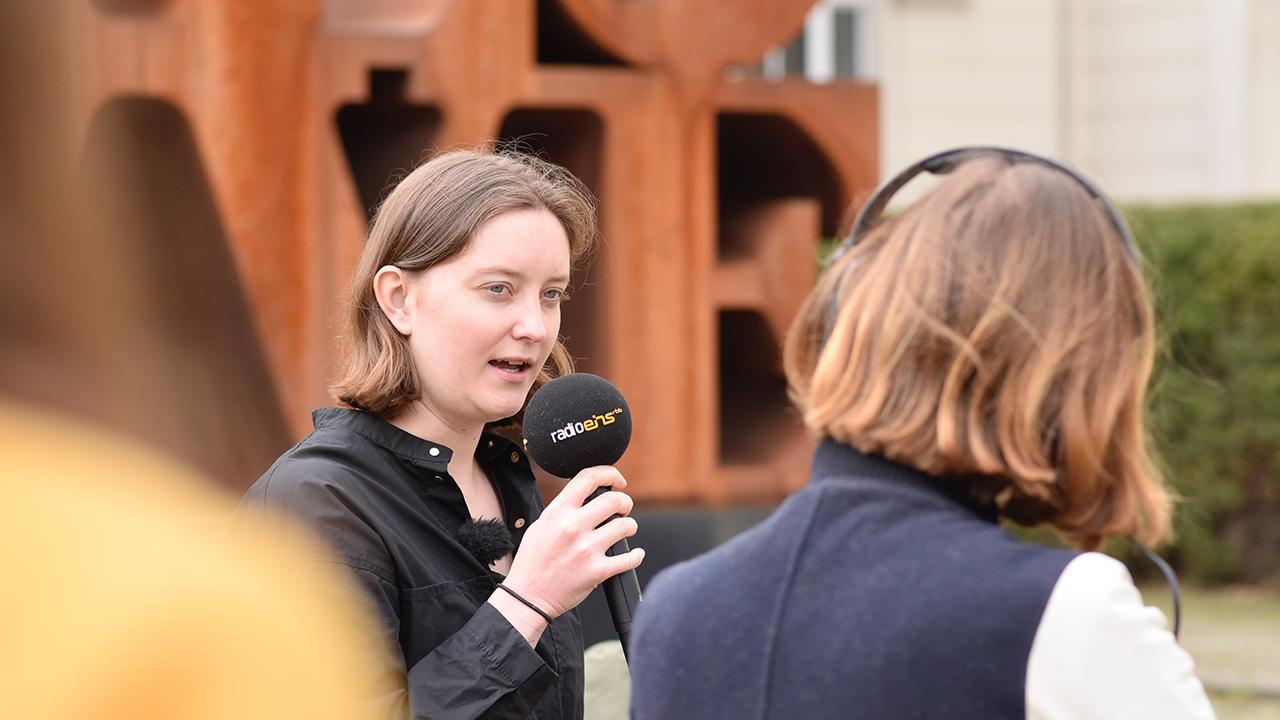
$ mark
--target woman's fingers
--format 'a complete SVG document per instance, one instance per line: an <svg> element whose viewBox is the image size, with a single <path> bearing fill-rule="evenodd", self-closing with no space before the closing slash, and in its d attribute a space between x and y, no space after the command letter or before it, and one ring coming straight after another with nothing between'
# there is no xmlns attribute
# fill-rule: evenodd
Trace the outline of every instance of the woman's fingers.
<svg viewBox="0 0 1280 720"><path fill-rule="evenodd" d="M605 523L593 532L590 541L593 546L606 550L621 540L635 535L638 528L636 521L629 517L620 517Z"/></svg>
<svg viewBox="0 0 1280 720"><path fill-rule="evenodd" d="M624 493L616 491L610 491L602 494L586 503L582 509L584 520L590 527L595 528L615 516L625 516L629 515L635 503L630 496Z"/></svg>
<svg viewBox="0 0 1280 720"><path fill-rule="evenodd" d="M582 506L593 491L599 487L609 487L620 489L626 487L626 480L614 466L595 466L581 471L568 483L548 506L559 505L578 507Z"/></svg>
<svg viewBox="0 0 1280 720"><path fill-rule="evenodd" d="M636 569L644 561L645 553L644 548L633 548L629 552L616 556L606 556L602 565L605 572L601 581L627 571Z"/></svg>

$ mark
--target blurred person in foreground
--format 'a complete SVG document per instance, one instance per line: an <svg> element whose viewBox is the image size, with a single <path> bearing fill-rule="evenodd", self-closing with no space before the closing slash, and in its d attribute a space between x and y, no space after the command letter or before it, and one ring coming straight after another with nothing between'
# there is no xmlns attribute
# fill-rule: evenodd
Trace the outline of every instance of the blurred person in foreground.
<svg viewBox="0 0 1280 720"><path fill-rule="evenodd" d="M706 555L666 570L651 582L636 620L632 652L634 718L1103 718L1212 718L1213 712L1188 654L1180 648L1159 611L1145 606L1124 565L1106 555L1021 543L998 523L1048 524L1086 552L1108 537L1131 536L1154 543L1169 533L1169 500L1146 446L1144 399L1155 348L1152 310L1136 250L1081 180L1043 162L1015 161L1002 153L980 152L963 159L932 191L895 216L870 226L830 268L809 296L788 336L785 361L790 387L808 428L820 438L809 483L760 525Z"/></svg>
<svg viewBox="0 0 1280 720"><path fill-rule="evenodd" d="M357 599L346 578L308 567L300 560L313 555L312 542L291 527L262 519L225 529L233 504L207 481L140 444L61 414L0 398L0 500L8 517L0 528L3 589L0 593L0 717L28 720L101 718L186 720L305 717L339 720L376 716L362 699L388 663L364 637L369 619L359 614Z"/></svg>
<svg viewBox="0 0 1280 720"><path fill-rule="evenodd" d="M625 516L632 506L622 475L613 467L586 468L544 507L524 448L498 431L515 432L530 394L552 377L568 372L572 366L559 338L561 309L574 263L585 256L595 239L595 217L586 190L567 170L530 156L505 152L459 150L438 155L406 176L380 205L352 280L346 369L330 390L342 405L314 412L315 430L278 459L249 490L241 504L246 514L263 507L283 508L314 526L331 545L326 559L356 576L382 623L381 637L396 656L406 686L381 700L407 707L414 718L582 718L584 690L583 636L575 609L602 580L639 565L643 550L608 557L605 550L637 529L634 520ZM584 505L596 487L612 488Z"/></svg>
<svg viewBox="0 0 1280 720"><path fill-rule="evenodd" d="M136 440L78 418L116 396L103 383L113 375L102 359L81 352L90 334L117 332L118 315L104 311L115 299L97 292L99 278L120 268L88 259L119 229L99 220L78 228L69 169L78 150L71 137L65 78L70 76L64 3L6 3L0 6L0 92L6 100L0 119L0 229L0 502L5 514L0 534L0 718L19 720L185 720L305 718L343 720L367 717L371 709L358 703L372 684L393 679L379 648L365 641L369 619L361 614L355 588L341 575L305 566L314 542L278 519L262 519L226 530L235 504L208 481Z"/></svg>

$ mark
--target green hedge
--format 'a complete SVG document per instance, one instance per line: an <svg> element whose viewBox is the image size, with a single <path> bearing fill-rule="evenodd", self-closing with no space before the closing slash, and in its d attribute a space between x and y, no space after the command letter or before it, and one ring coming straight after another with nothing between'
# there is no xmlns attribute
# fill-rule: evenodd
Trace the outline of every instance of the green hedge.
<svg viewBox="0 0 1280 720"><path fill-rule="evenodd" d="M1134 207L1127 212L1147 259L1162 335L1162 347L1151 398L1151 419L1154 439L1172 485L1182 497L1177 509L1172 557L1187 577L1202 582L1280 580L1280 204Z"/></svg>

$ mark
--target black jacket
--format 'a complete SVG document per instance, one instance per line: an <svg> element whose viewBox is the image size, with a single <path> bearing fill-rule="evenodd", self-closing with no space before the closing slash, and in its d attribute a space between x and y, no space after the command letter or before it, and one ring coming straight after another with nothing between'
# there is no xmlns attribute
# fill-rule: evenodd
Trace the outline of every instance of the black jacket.
<svg viewBox="0 0 1280 720"><path fill-rule="evenodd" d="M815 452L811 483L788 499L769 519L707 554L664 570L648 585L636 616L630 651L632 720L749 718L974 719L1026 718L1025 673L1030 649L1051 592L1062 571L1077 553L1019 542L997 524L994 507L970 500L965 482L933 478L910 468L826 439Z"/></svg>
<svg viewBox="0 0 1280 720"><path fill-rule="evenodd" d="M387 638L402 663L413 718L582 718L583 642L579 620L573 611L557 618L545 632L535 650L487 600L502 577L480 564L456 539L456 531L469 517L462 494L447 472L452 450L416 437L375 416L351 409L327 408L313 413L315 431L286 453L247 491L241 509L272 504L304 519L322 534L333 550L328 560L348 567L363 585L381 620ZM536 519L543 507L529 462L516 444L497 435L484 434L475 455L494 485L517 548L527 525Z"/></svg>

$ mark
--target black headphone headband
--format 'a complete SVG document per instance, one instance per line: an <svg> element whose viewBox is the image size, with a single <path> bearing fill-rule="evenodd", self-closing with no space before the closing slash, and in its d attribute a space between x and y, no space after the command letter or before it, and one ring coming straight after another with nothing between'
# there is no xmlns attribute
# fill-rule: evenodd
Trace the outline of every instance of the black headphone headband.
<svg viewBox="0 0 1280 720"><path fill-rule="evenodd" d="M985 155L1001 158L1011 164L1035 162L1057 170L1072 178L1099 204L1120 237L1126 251L1135 264L1140 264L1140 259L1132 232L1119 209L1096 184L1067 164L1044 155L1016 148L1000 146L962 146L932 154L911 165L881 185L862 207L845 239L829 257L828 267L864 238L869 229L880 221L883 212L894 195L914 178L924 172L936 175L947 174L968 160ZM832 331L839 309L839 282L829 304L823 338L824 346Z"/></svg>
<svg viewBox="0 0 1280 720"><path fill-rule="evenodd" d="M982 155L993 155L1004 159L1011 164L1027 162L1035 162L1057 170L1071 177L1095 199L1107 215L1112 225L1120 236L1129 255L1136 262L1139 256L1133 234L1119 209L1095 183L1067 164L1049 157L1021 149L999 146L963 146L935 153L911 165L880 186L867 201L858 214L846 238L831 257L833 261L862 239L869 228L878 222L892 197L906 184L923 172L938 175L947 174L966 161Z"/></svg>

